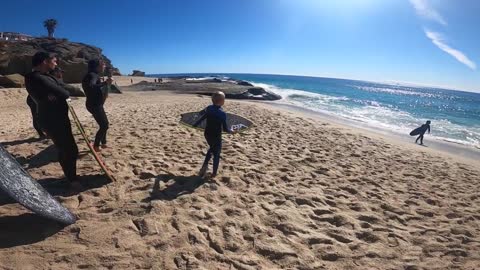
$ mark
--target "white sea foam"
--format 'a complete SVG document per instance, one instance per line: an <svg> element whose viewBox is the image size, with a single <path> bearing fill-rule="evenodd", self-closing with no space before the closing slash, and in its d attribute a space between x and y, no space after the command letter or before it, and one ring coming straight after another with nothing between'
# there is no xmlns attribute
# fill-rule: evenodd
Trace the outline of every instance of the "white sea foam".
<svg viewBox="0 0 480 270"><path fill-rule="evenodd" d="M313 99L328 101L339 100L350 100L346 97L337 97L309 92L301 90L293 89L279 88L275 86L267 84L250 82L253 85L257 87L261 87L268 91L272 92L281 96L282 96L282 98L286 100L294 98L298 98Z"/></svg>
<svg viewBox="0 0 480 270"><path fill-rule="evenodd" d="M353 100L346 97L337 97L294 89L284 89L268 84L251 82L254 86L262 87L267 90L280 95L284 103L319 112L323 114L332 115L357 122L363 123L369 127L377 129L381 129L407 135L410 131L431 119L420 119L407 112L396 109L376 101L360 100ZM432 124L432 138L439 140L468 145L480 148L480 127L467 127L453 123L445 119L434 120ZM428 93L420 93L394 89L380 88L375 88L375 90L398 94L402 94L423 95L428 98ZM373 91L373 87L368 89Z"/></svg>
<svg viewBox="0 0 480 270"><path fill-rule="evenodd" d="M184 80L189 81L202 81L211 80L215 78L216 77L197 77L193 78L187 78Z"/></svg>

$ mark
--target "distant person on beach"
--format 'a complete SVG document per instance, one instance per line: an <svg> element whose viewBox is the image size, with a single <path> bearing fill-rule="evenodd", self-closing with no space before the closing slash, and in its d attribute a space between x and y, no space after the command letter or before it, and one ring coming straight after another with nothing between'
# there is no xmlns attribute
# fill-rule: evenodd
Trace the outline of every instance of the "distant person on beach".
<svg viewBox="0 0 480 270"><path fill-rule="evenodd" d="M212 104L203 110L200 118L193 126L197 126L206 119L206 126L204 134L206 140L209 146L209 149L207 153L203 164L198 175L204 177L208 169L208 164L213 154L213 171L211 176L212 178L216 176L218 170L222 145L222 130L228 133L234 133L234 131L228 128L226 122L226 113L220 108L224 105L225 99L225 94L219 91L212 95Z"/></svg>
<svg viewBox="0 0 480 270"><path fill-rule="evenodd" d="M104 104L108 95L108 91L107 86L111 85L113 81L110 77L105 80L105 82L101 82L100 74L104 72L105 68L105 63L99 59L95 59L88 62L88 72L82 80L82 84L86 97L86 108L92 115L98 124L99 125L99 129L96 134L93 146L96 152L100 151L100 146L101 144L103 149L107 147L107 131L109 127L109 122L104 109Z"/></svg>
<svg viewBox="0 0 480 270"><path fill-rule="evenodd" d="M423 145L423 141L424 135L428 130L428 133L430 133L430 127L431 121L429 120L425 122L427 123L425 124L424 124L420 127L414 130L409 134L412 136L419 135L416 140L415 143L418 143L419 139L420 141L420 145Z"/></svg>
<svg viewBox="0 0 480 270"><path fill-rule="evenodd" d="M61 85L50 73L57 65L55 56L46 52L37 52L32 59L33 71L25 76L25 82L27 90L29 94L37 106L38 117L40 125L50 137L58 150L59 162L69 183L75 188L82 188L78 180L76 173L76 164L78 156L78 149L72 133L70 121L68 114L68 105L66 100L69 98L69 93Z"/></svg>

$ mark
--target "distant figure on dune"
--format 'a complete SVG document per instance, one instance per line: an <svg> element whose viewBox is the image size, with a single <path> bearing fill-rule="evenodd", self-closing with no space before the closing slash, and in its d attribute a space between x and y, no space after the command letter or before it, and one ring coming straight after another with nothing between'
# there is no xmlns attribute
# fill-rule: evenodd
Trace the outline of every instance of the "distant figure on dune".
<svg viewBox="0 0 480 270"><path fill-rule="evenodd" d="M222 130L228 133L233 133L235 132L227 127L226 118L226 114L221 108L225 102L225 94L219 91L212 95L212 103L214 104L209 106L202 111L202 115L198 121L192 126L197 127L205 118L207 122L204 134L206 140L209 146L209 149L207 153L202 167L199 173L199 176L204 177L208 169L208 164L213 154L213 172L211 176L212 178L216 176L218 170L222 145Z"/></svg>
<svg viewBox="0 0 480 270"><path fill-rule="evenodd" d="M412 136L414 136L419 135L416 140L415 143L418 143L419 139L420 141L420 145L423 145L423 140L424 134L428 131L429 135L430 133L430 127L431 121L429 120L425 122L427 123L425 124L424 124L420 127L413 130L410 134Z"/></svg>
<svg viewBox="0 0 480 270"><path fill-rule="evenodd" d="M86 108L92 115L100 127L95 138L93 147L98 153L100 150L100 143L103 149L107 147L107 131L109 127L109 122L104 109L104 104L108 95L106 90L108 86L112 84L113 80L109 77L105 82L101 82L100 74L104 72L105 68L105 63L101 59L96 59L88 61L88 72L81 82L86 96Z"/></svg>

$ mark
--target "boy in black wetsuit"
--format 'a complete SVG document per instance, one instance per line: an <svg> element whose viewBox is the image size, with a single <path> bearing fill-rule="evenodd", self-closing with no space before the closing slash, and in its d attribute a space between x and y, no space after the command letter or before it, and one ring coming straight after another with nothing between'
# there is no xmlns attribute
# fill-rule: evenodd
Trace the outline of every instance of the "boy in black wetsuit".
<svg viewBox="0 0 480 270"><path fill-rule="evenodd" d="M427 121L425 125L424 123L420 128L420 132L419 135L415 141L417 144L420 139L420 145L423 145L423 139L424 135L428 129L428 133L430 133L430 125L431 121Z"/></svg>
<svg viewBox="0 0 480 270"><path fill-rule="evenodd" d="M105 82L101 82L99 74L103 73L105 69L105 63L99 59L95 59L88 62L88 72L82 81L82 86L85 92L86 98L86 108L92 115L100 127L95 138L93 146L96 152L100 151L100 144L102 144L102 148L107 148L107 141L106 137L109 126L109 122L104 109L104 103L108 96L108 93L106 85L111 85L113 81L109 77Z"/></svg>
<svg viewBox="0 0 480 270"><path fill-rule="evenodd" d="M78 155L78 149L72 133L70 121L68 114L68 105L66 101L69 97L69 94L54 77L49 74L57 65L55 56L45 52L37 52L32 59L33 71L25 76L25 80L26 88L31 98L37 106L38 119L41 126L51 138L58 150L59 158L59 162L67 179L74 188L82 188L78 180L76 173L76 163Z"/></svg>
<svg viewBox="0 0 480 270"><path fill-rule="evenodd" d="M218 170L222 145L222 130L228 133L235 133L227 127L226 120L226 114L221 108L224 104L225 100L225 96L223 92L217 92L212 95L212 101L213 105L211 105L206 108L201 112L202 116L193 126L197 126L206 119L207 122L204 134L207 142L209 146L209 149L207 153L202 167L199 173L199 175L203 177L208 169L208 164L213 154L213 172L211 177L215 177Z"/></svg>

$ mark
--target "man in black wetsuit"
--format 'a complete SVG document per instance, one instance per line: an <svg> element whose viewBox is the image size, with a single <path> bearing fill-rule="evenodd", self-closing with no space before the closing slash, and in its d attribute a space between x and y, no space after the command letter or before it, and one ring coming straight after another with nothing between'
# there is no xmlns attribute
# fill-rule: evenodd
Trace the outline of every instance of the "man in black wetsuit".
<svg viewBox="0 0 480 270"><path fill-rule="evenodd" d="M107 86L112 84L112 79L108 78L105 82L101 82L100 78L100 74L104 72L105 68L105 63L101 60L96 59L88 61L88 72L82 82L82 86L86 95L86 108L91 113L98 124L99 128L94 141L94 148L96 152L100 151L100 143L103 149L107 147L107 139L106 137L109 126L109 122L104 109L104 103L108 96L108 88Z"/></svg>
<svg viewBox="0 0 480 270"><path fill-rule="evenodd" d="M417 138L415 142L418 143L419 139L420 141L420 145L423 145L423 139L424 135L428 129L428 133L430 133L430 125L431 121L428 120L428 121L419 128L420 130L419 136Z"/></svg>
<svg viewBox="0 0 480 270"><path fill-rule="evenodd" d="M25 76L25 82L28 93L37 105L38 117L40 125L50 137L58 150L59 158L59 162L67 179L73 187L77 188L81 187L76 174L76 163L78 155L78 149L72 133L70 121L68 114L68 105L66 100L69 98L69 94L54 77L49 74L57 65L55 56L45 52L37 52L32 59L33 71Z"/></svg>
<svg viewBox="0 0 480 270"><path fill-rule="evenodd" d="M33 126L36 131L38 134L40 139L43 139L47 137L40 126L38 116L37 105L33 99L29 94L26 100L26 101L26 102L29 107L31 111L32 117Z"/></svg>
<svg viewBox="0 0 480 270"><path fill-rule="evenodd" d="M228 133L233 133L235 132L228 128L226 121L226 114L221 108L224 104L225 100L225 96L223 92L217 92L212 95L212 101L213 105L211 105L206 108L201 112L202 116L193 126L198 126L202 121L206 120L207 121L205 130L204 135L209 146L209 149L207 153L202 167L199 173L199 175L203 177L208 169L208 164L213 154L213 170L212 177L216 176L218 170L222 145L222 130Z"/></svg>

